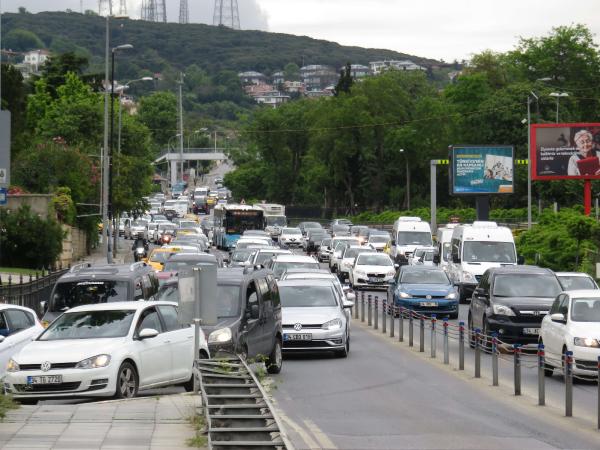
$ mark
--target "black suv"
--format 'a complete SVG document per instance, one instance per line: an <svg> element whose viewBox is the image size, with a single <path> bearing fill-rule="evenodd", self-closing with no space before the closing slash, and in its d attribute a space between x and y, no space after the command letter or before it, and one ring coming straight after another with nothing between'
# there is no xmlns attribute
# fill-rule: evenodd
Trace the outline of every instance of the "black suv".
<svg viewBox="0 0 600 450"><path fill-rule="evenodd" d="M43 321L50 323L65 311L77 306L100 303L123 301L149 300L153 299L158 290L159 282L152 267L143 262L138 262L131 264L109 265L94 266L88 263L80 264L72 267L69 272L60 277L53 289L48 303L44 303L40 306L44 309Z"/></svg>
<svg viewBox="0 0 600 450"><path fill-rule="evenodd" d="M555 298L563 290L556 276L551 270L534 266L504 266L506 267L490 268L484 273L473 293L468 316L468 327L471 338L470 342L473 347L473 337L475 329L480 329L482 333L489 336L494 332L498 333L498 338L505 343L533 344L537 343L543 317L548 313Z"/></svg>
<svg viewBox="0 0 600 450"><path fill-rule="evenodd" d="M280 373L282 365L282 314L278 287L272 271L267 269L255 270L247 270L239 268L217 269L217 324L213 326L201 326L207 337L210 352L213 357L228 353L240 353L251 359L255 359L261 355L266 357L265 365L270 373ZM177 280L170 280L161 287L157 300L179 301Z"/></svg>

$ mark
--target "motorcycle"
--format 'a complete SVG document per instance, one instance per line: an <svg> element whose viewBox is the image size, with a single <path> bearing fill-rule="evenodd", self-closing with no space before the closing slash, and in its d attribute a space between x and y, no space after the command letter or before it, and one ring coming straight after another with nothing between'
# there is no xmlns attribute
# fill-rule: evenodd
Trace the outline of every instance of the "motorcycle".
<svg viewBox="0 0 600 450"><path fill-rule="evenodd" d="M143 247L136 247L134 251L134 258L135 262L138 262L147 257L147 250Z"/></svg>

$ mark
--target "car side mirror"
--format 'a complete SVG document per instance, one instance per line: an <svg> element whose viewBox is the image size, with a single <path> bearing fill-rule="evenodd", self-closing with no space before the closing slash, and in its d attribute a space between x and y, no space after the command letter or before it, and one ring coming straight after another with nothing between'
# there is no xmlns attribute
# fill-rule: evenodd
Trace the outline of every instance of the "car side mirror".
<svg viewBox="0 0 600 450"><path fill-rule="evenodd" d="M440 264L440 256L436 254L436 255L433 256L433 263L436 264Z"/></svg>
<svg viewBox="0 0 600 450"><path fill-rule="evenodd" d="M474 291L474 295L479 298L487 298L488 295L485 289L477 287Z"/></svg>
<svg viewBox="0 0 600 450"><path fill-rule="evenodd" d="M38 307L40 316L44 315L47 309L47 302L45 301L41 301Z"/></svg>
<svg viewBox="0 0 600 450"><path fill-rule="evenodd" d="M452 262L456 264L460 263L461 261L461 259L456 255L452 255Z"/></svg>
<svg viewBox="0 0 600 450"><path fill-rule="evenodd" d="M520 265L524 265L525 263L525 257L523 255L519 255L517 259L517 264Z"/></svg>
<svg viewBox="0 0 600 450"><path fill-rule="evenodd" d="M159 332L155 329L149 328L145 328L140 331L138 336L140 340L143 340L153 338L157 336L158 336Z"/></svg>
<svg viewBox="0 0 600 450"><path fill-rule="evenodd" d="M400 265L396 263L395 262L394 267L396 270L399 269Z"/></svg>
<svg viewBox="0 0 600 450"><path fill-rule="evenodd" d="M391 246L396 246L396 241L395 240L391 240Z"/></svg>
<svg viewBox="0 0 600 450"><path fill-rule="evenodd" d="M259 306L256 304L254 304L250 306L250 319L252 319L254 320L259 318Z"/></svg>
<svg viewBox="0 0 600 450"><path fill-rule="evenodd" d="M566 324L566 319L563 313L555 313L550 316L550 319L554 322Z"/></svg>
<svg viewBox="0 0 600 450"><path fill-rule="evenodd" d="M352 292L348 292L346 295L346 300L350 302L354 302L356 299L356 295Z"/></svg>
<svg viewBox="0 0 600 450"><path fill-rule="evenodd" d="M344 301L343 304L343 308L348 309L354 307L355 303L352 301Z"/></svg>

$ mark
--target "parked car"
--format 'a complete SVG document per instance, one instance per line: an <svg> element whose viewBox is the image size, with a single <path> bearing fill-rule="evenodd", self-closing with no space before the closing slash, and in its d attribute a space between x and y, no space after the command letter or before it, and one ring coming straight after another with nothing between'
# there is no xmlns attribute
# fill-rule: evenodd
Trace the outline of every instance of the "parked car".
<svg viewBox="0 0 600 450"><path fill-rule="evenodd" d="M318 261L312 257L301 255L295 255L277 255L266 263L266 266L274 272L276 278L279 278L286 270L294 268L313 269L320 269Z"/></svg>
<svg viewBox="0 0 600 450"><path fill-rule="evenodd" d="M20 403L35 403L39 400L53 398L104 397L129 398L137 396L139 391L168 385L181 384L191 391L193 383L194 343L194 329L190 326L183 326L179 323L176 304L168 302L117 302L80 306L68 310L53 322L35 341L29 343L9 360L6 377L4 381L5 389ZM198 357L208 357L209 353L205 338L201 332L200 347L203 351Z"/></svg>
<svg viewBox="0 0 600 450"><path fill-rule="evenodd" d="M388 255L374 252L362 253L357 255L353 266L350 272L350 284L355 290L364 288L375 289L387 288L387 283L392 280L396 272L396 266Z"/></svg>
<svg viewBox="0 0 600 450"><path fill-rule="evenodd" d="M562 288L556 275L549 269L532 266L507 266L488 269L483 275L472 296L468 317L468 326L471 339L475 329L480 329L485 336L497 332L500 340L507 343L532 344L537 344L542 320L548 313L557 295L561 292Z"/></svg>
<svg viewBox="0 0 600 450"><path fill-rule="evenodd" d="M445 271L436 267L418 266L402 266L394 278L390 283L387 294L388 304L414 311L423 314L435 314L439 317L447 316L452 319L458 318L459 308L459 300L458 293Z"/></svg>
<svg viewBox="0 0 600 450"><path fill-rule="evenodd" d="M284 248L298 248L302 247L302 231L298 228L283 228L280 236L279 241L280 245Z"/></svg>
<svg viewBox="0 0 600 450"><path fill-rule="evenodd" d="M36 338L44 329L37 317L35 312L29 308L7 304L0 304L0 377L4 377L7 364L11 357L22 349L27 344Z"/></svg>
<svg viewBox="0 0 600 450"><path fill-rule="evenodd" d="M598 286L596 282L591 276L586 273L578 272L556 272L556 275L564 291L598 289Z"/></svg>
<svg viewBox="0 0 600 450"><path fill-rule="evenodd" d="M333 351L338 357L347 357L350 349L350 330L345 308L350 308L355 304L346 300L341 296L331 280L287 280L278 282L283 310L283 351Z"/></svg>
<svg viewBox="0 0 600 450"><path fill-rule="evenodd" d="M48 303L42 302L43 315L42 324L49 324L64 312L78 306L100 303L107 303L121 301L150 300L154 297L158 289L158 281L152 267L142 261L131 264L119 264L94 266L88 263L80 264L72 267L69 272L61 276L53 288Z"/></svg>
<svg viewBox="0 0 600 450"><path fill-rule="evenodd" d="M549 314L542 320L540 336L540 343L544 344L545 357L546 361L545 374L550 377L557 367L562 374L563 358L566 351L572 351L574 360L573 369L574 374L594 377L598 376L598 357L600 357L600 290L579 290L560 293L552 304Z"/></svg>

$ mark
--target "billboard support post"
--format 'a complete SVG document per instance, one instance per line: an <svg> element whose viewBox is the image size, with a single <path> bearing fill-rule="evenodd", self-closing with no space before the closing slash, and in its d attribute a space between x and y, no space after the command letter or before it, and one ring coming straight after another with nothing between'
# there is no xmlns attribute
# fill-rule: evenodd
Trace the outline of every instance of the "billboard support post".
<svg viewBox="0 0 600 450"><path fill-rule="evenodd" d="M590 179L586 179L584 182L584 211L586 216L590 216L591 212L592 204L592 184Z"/></svg>
<svg viewBox="0 0 600 450"><path fill-rule="evenodd" d="M430 215L431 221L430 220L431 231L435 233L437 229L437 179L437 160L431 160L430 163L430 211L431 211Z"/></svg>
<svg viewBox="0 0 600 450"><path fill-rule="evenodd" d="M476 197L476 216L477 220L481 221L485 221L489 220L490 202L490 197L486 195L481 197L481 195Z"/></svg>

